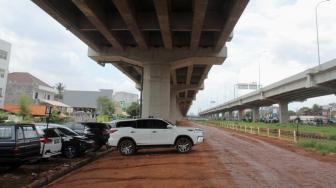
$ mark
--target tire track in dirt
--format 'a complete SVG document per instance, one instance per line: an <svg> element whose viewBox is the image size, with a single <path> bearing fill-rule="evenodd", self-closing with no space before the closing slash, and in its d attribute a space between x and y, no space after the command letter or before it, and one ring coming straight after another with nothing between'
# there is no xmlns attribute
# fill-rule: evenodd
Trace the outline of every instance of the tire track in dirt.
<svg viewBox="0 0 336 188"><path fill-rule="evenodd" d="M211 147L225 149L219 149L216 153L217 156L222 156L220 161L224 163L229 171L235 182L240 187L312 187L336 187L336 167L335 163L322 162L315 159L304 156L298 154L284 149L254 138L244 135L237 135L214 127L200 126L207 132L207 137L214 138L208 140Z"/></svg>

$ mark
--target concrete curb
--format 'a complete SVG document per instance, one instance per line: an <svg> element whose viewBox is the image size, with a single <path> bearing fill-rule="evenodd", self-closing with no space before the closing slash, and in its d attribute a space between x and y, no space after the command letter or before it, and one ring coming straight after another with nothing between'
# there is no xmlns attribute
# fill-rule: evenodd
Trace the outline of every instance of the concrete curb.
<svg viewBox="0 0 336 188"><path fill-rule="evenodd" d="M29 184L23 187L26 188L41 188L62 177L73 171L82 167L87 164L94 161L99 158L112 151L111 148L110 150L104 151L100 153L96 153L88 158L86 158L67 168L59 171L57 173L44 177L39 178L41 179L36 180Z"/></svg>

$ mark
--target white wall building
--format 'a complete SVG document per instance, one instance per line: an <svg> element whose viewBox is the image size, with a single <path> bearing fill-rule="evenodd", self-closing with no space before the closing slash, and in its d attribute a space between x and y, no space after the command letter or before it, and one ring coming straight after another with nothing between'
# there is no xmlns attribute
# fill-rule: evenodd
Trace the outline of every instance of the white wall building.
<svg viewBox="0 0 336 188"><path fill-rule="evenodd" d="M11 44L5 41L0 39L0 107L3 108L4 106L5 97L7 81L9 64L10 56Z"/></svg>

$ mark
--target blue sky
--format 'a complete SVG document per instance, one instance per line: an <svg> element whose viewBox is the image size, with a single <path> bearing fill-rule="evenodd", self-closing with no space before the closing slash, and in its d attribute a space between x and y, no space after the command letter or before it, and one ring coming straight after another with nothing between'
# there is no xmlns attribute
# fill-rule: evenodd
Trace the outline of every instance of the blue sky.
<svg viewBox="0 0 336 188"><path fill-rule="evenodd" d="M212 68L205 83L205 89L198 93L190 112L195 113L233 98L233 84L240 82L247 82L258 81L258 64L261 63L261 82L264 86L317 65L314 13L316 0L251 0L248 6L236 27L232 42L228 43L228 58L223 64ZM101 67L87 57L87 46L30 1L16 0L0 0L0 38L13 44L9 71L22 71L31 73L52 85L58 82L63 82L67 89L89 90L108 89L138 93L133 82L112 66ZM331 24L336 22L336 0L321 5L319 9L321 56L322 63L336 58L336 24ZM336 96L327 96L308 100L302 103L291 103L290 108L294 110L302 106L310 106L314 103L328 104L330 102L336 102ZM217 104L209 104L212 99ZM240 91L240 95L245 93Z"/></svg>

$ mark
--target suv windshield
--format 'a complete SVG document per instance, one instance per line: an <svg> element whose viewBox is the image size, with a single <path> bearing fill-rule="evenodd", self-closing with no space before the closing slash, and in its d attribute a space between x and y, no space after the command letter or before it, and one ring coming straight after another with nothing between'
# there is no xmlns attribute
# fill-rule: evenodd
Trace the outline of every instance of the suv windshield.
<svg viewBox="0 0 336 188"><path fill-rule="evenodd" d="M9 127L4 126L6 127L0 127L0 140L13 140L14 138L14 130L12 126L7 126Z"/></svg>

